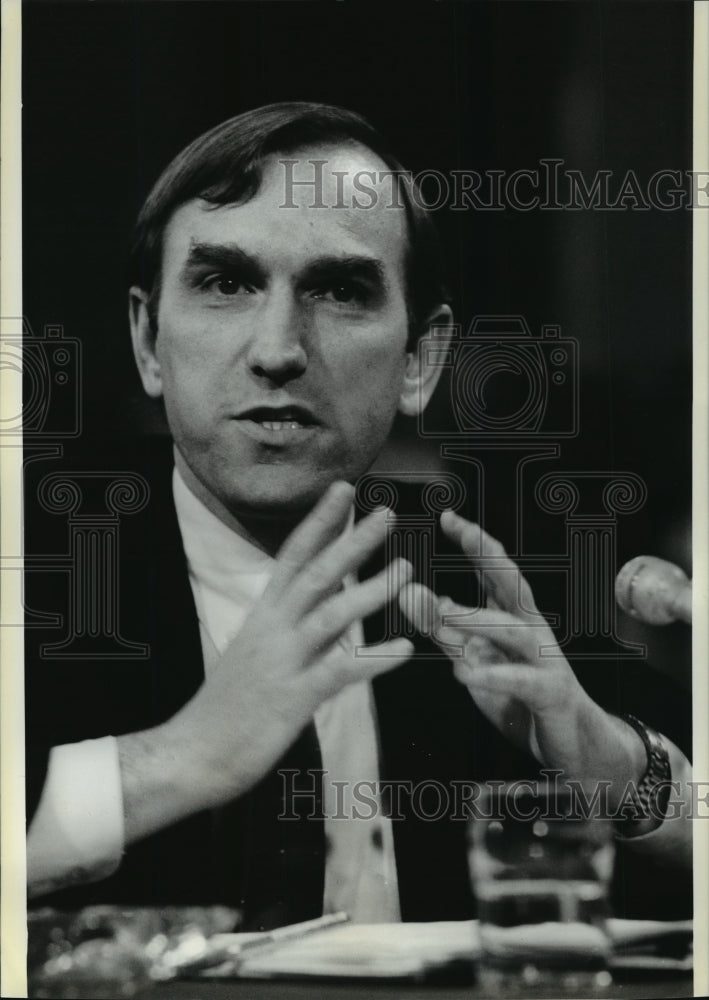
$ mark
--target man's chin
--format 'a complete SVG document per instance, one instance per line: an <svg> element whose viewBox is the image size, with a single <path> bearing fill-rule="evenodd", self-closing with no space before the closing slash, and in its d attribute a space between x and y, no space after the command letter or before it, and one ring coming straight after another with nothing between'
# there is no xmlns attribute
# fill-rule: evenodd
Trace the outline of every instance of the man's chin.
<svg viewBox="0 0 709 1000"><path fill-rule="evenodd" d="M286 521L294 523L303 518L316 504L318 497L314 499L294 498L280 498L276 497L253 500L241 497L230 504L230 512L239 520L252 522L256 521L264 523Z"/></svg>
<svg viewBox="0 0 709 1000"><path fill-rule="evenodd" d="M236 518L263 521L270 521L282 519L297 521L308 513L317 503L331 484L340 476L331 476L319 478L313 477L305 482L300 482L296 477L268 482L265 476L251 490L242 481L229 497L229 509Z"/></svg>
<svg viewBox="0 0 709 1000"><path fill-rule="evenodd" d="M229 515L227 522L232 528L268 553L275 555L292 532L316 504L330 484L325 482L319 489L281 491L260 489L256 494L243 491L229 497L228 508Z"/></svg>

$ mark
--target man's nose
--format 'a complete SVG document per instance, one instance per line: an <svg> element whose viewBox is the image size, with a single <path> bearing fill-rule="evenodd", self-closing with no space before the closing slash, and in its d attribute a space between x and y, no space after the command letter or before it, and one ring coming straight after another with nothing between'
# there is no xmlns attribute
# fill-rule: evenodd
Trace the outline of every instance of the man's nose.
<svg viewBox="0 0 709 1000"><path fill-rule="evenodd" d="M268 295L265 299L263 306L254 317L255 327L251 334L248 353L248 364L251 371L261 378L265 378L277 384L282 384L302 374L307 367L308 359L306 344L308 319L306 313L289 291L282 290Z"/></svg>

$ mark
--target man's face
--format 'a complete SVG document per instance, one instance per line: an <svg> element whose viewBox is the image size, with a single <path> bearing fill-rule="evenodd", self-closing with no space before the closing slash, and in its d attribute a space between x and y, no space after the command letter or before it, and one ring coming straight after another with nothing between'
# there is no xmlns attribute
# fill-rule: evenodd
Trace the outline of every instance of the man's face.
<svg viewBox="0 0 709 1000"><path fill-rule="evenodd" d="M351 177L359 171L387 169L374 154L360 146L312 146L287 158L300 160L294 171L295 180L313 180L312 159L325 159L323 199L328 206L338 202L336 171L345 171L344 200L349 207L315 208L313 187L293 186L292 197L298 207L286 209L285 172L276 155L267 161L258 195L243 205L214 207L196 199L176 210L165 232L152 376L143 382L151 395L162 395L180 463L230 514L289 514L312 505L334 479L355 480L374 460L385 440L400 401L406 368L407 315L404 274L407 234L405 210L391 207L391 194L383 185L374 208L351 207Z"/></svg>

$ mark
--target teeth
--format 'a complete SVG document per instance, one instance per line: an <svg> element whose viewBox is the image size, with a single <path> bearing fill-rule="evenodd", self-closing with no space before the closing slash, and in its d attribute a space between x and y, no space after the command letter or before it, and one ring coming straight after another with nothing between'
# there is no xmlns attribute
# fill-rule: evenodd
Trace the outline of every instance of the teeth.
<svg viewBox="0 0 709 1000"><path fill-rule="evenodd" d="M292 429L300 429L303 425L296 421L290 420L288 421L261 421L261 426L269 430L281 430L285 428Z"/></svg>

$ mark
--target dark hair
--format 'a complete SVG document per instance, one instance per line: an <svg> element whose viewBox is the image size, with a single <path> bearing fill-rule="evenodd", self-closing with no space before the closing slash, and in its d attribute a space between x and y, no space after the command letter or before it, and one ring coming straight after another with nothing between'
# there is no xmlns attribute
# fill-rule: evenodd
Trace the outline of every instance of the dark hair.
<svg viewBox="0 0 709 1000"><path fill-rule="evenodd" d="M356 142L367 147L384 161L390 171L403 171L403 167L387 150L380 134L359 114L333 106L304 102L285 102L257 108L223 122L197 138L172 160L151 190L138 217L129 264L129 280L149 293L149 310L154 327L160 290L163 233L177 207L197 197L217 205L244 203L256 195L261 182L264 160L274 153L290 153L319 142ZM444 279L440 243L430 215L411 194L410 185L397 178L401 199L407 213L409 240L406 256L406 291L411 347L423 332L426 318L438 304L450 301Z"/></svg>

